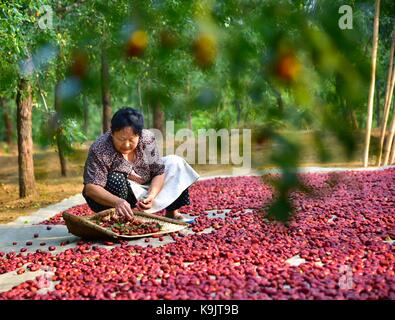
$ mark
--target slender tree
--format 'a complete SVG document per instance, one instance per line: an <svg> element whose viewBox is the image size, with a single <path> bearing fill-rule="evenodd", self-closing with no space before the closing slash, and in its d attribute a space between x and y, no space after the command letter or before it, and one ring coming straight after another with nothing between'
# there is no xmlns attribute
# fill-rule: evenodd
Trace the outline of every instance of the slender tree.
<svg viewBox="0 0 395 320"><path fill-rule="evenodd" d="M67 175L67 162L65 157L64 146L62 142L62 127L60 123L58 124L56 135L56 140L59 158L61 170L61 176L66 177ZM56 82L58 83L55 85L54 102L54 108L58 115L58 119L59 119L61 112L61 108L60 87L60 82Z"/></svg>
<svg viewBox="0 0 395 320"><path fill-rule="evenodd" d="M153 127L159 130L163 133L161 134L165 134L164 124L165 118L164 112L163 112L161 104L158 100L154 105L153 118L154 116L153 123Z"/></svg>
<svg viewBox="0 0 395 320"><path fill-rule="evenodd" d="M377 127L380 127L381 123L380 119L381 115L380 104L380 86L378 81L376 81L376 92L375 96L376 100L375 107L376 119L376 123Z"/></svg>
<svg viewBox="0 0 395 320"><path fill-rule="evenodd" d="M394 112L391 123L388 136L386 142L384 150L384 157L383 166L388 165L388 162L390 157L391 149L395 133L395 112ZM391 103L392 97L392 95L390 95L389 99L389 103ZM393 80L394 82L395 80L395 76Z"/></svg>
<svg viewBox="0 0 395 320"><path fill-rule="evenodd" d="M3 112L3 116L5 131L5 142L9 145L13 144L12 143L12 136L13 128L10 113L8 102L6 98L4 97L0 97L0 108L2 108Z"/></svg>
<svg viewBox="0 0 395 320"><path fill-rule="evenodd" d="M395 162L395 139L393 139L393 141L392 145L390 158L391 160L390 159L390 164L394 164Z"/></svg>
<svg viewBox="0 0 395 320"><path fill-rule="evenodd" d="M101 78L102 98L103 116L102 129L104 133L109 130L111 126L111 112L112 114L111 105L111 101L109 81L109 65L107 55L104 47L102 47L101 56Z"/></svg>
<svg viewBox="0 0 395 320"><path fill-rule="evenodd" d="M389 159L390 159L389 165L390 164L394 164L395 160L395 139L393 139L390 155ZM394 105L394 109L395 107L395 101L393 103Z"/></svg>
<svg viewBox="0 0 395 320"><path fill-rule="evenodd" d="M380 7L380 0L375 0L375 12L374 21L373 40L371 61L371 80L369 92L368 103L368 109L366 127L364 154L363 163L364 167L368 167L369 152L370 140L372 123L373 111L373 107L375 87L376 71L377 52L378 46L379 23Z"/></svg>
<svg viewBox="0 0 395 320"><path fill-rule="evenodd" d="M191 130L193 129L192 124L192 113L190 109L188 110L187 121L188 125L188 129ZM191 82L190 77L188 77L187 81L186 92L187 98L188 100L191 93Z"/></svg>
<svg viewBox="0 0 395 320"><path fill-rule="evenodd" d="M380 139L376 165L380 166L382 158L383 148L385 138L390 107L389 96L392 95L393 89L391 91L391 85L393 84L393 80L395 73L395 68L393 68L393 62L395 46L395 19L394 22L394 27L392 35L392 40L390 52L389 66L388 68L387 83L384 104L384 111L383 118L381 126L380 135Z"/></svg>
<svg viewBox="0 0 395 320"><path fill-rule="evenodd" d="M137 81L137 92L138 98L139 108L142 112L144 109L144 107L142 99L141 80L139 78ZM145 115L145 127L148 128L150 127L150 114L149 105L147 104Z"/></svg>
<svg viewBox="0 0 395 320"><path fill-rule="evenodd" d="M83 130L86 136L88 134L89 120L89 107L88 103L87 96L85 93L83 96Z"/></svg>
<svg viewBox="0 0 395 320"><path fill-rule="evenodd" d="M31 85L27 79L20 78L18 85L16 98L17 112L17 124L18 146L18 160L19 182L19 196L22 198L37 194L37 191L34 174L33 153L32 128L32 109L33 105L32 100L32 90Z"/></svg>

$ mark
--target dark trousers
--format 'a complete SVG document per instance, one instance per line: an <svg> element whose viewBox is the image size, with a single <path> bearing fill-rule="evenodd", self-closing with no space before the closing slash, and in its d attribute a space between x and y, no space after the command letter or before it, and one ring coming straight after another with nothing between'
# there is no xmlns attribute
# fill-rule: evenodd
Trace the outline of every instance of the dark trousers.
<svg viewBox="0 0 395 320"><path fill-rule="evenodd" d="M106 185L105 189L114 195L120 198L124 199L129 202L132 209L137 205L137 200L127 180L127 175L123 173L119 172L111 172L108 176ZM166 211L176 210L185 205L190 205L189 192L187 187L182 193L175 201L166 208ZM110 208L110 207L102 205L85 195L83 195L89 207L95 212L99 212Z"/></svg>

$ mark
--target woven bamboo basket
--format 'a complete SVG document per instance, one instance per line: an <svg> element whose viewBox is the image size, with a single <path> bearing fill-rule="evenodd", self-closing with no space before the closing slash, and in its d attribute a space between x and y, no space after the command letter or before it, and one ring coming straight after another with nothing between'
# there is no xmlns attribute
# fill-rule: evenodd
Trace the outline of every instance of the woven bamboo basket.
<svg viewBox="0 0 395 320"><path fill-rule="evenodd" d="M106 240L110 239L115 240L119 239L130 240L145 237L170 233L179 231L188 227L187 223L152 214L136 211L134 213L135 218L143 222L158 222L161 226L161 231L155 233L151 233L139 235L134 235L130 236L118 234L99 225L92 221L95 217L102 216L106 216L115 213L115 209L108 209L92 215L82 217L70 214L67 211L62 214L69 232L81 238L95 240L95 239Z"/></svg>

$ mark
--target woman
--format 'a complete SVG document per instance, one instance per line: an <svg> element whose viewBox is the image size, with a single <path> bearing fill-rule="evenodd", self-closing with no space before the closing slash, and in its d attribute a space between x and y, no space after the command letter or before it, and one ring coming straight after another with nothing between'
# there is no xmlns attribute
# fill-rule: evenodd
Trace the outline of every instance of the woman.
<svg viewBox="0 0 395 320"><path fill-rule="evenodd" d="M184 218L178 211L182 206L190 204L188 188L200 177L183 158L175 155L160 157L156 143L154 134L148 130L143 129L144 123L143 115L138 111L132 108L124 107L116 112L111 121L111 129L99 137L90 147L84 170L84 188L82 193L90 208L95 212L111 208L115 208L117 212L132 221L133 217L133 211L135 207L139 210L150 213L166 209L166 216L175 219L180 219Z"/></svg>

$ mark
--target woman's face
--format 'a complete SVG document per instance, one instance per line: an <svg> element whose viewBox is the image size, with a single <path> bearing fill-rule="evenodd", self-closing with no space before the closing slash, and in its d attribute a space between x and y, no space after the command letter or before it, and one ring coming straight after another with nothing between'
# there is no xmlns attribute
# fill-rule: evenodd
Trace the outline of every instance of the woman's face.
<svg viewBox="0 0 395 320"><path fill-rule="evenodd" d="M116 150L125 155L126 155L134 151L139 141L139 135L135 134L132 128L133 127L126 127L124 128L119 130L112 133L113 141L114 146Z"/></svg>

